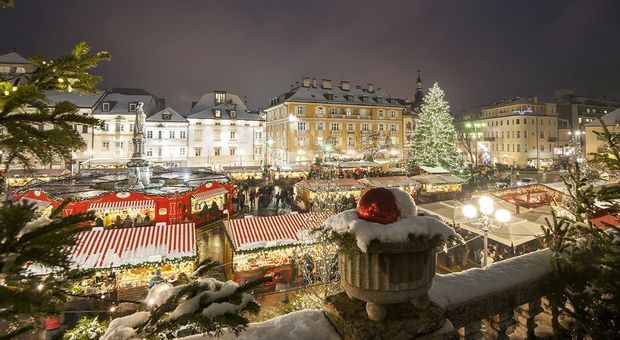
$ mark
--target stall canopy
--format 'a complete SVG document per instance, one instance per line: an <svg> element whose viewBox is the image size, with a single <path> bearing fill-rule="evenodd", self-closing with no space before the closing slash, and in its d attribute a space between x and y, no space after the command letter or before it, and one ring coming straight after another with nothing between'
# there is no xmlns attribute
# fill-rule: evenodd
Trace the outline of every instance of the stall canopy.
<svg viewBox="0 0 620 340"><path fill-rule="evenodd" d="M197 193L192 195L192 199L193 198L197 200L202 200L224 194L225 194L229 193L227 189L223 187L221 187L215 189Z"/></svg>
<svg viewBox="0 0 620 340"><path fill-rule="evenodd" d="M367 161L348 161L346 162L342 162L338 164L339 169L340 168L364 168L377 167L381 167L381 165L375 162Z"/></svg>
<svg viewBox="0 0 620 340"><path fill-rule="evenodd" d="M285 245L299 244L307 241L309 230L319 227L330 214L321 211L320 213L310 213L248 218L244 219L237 219L224 222L229 236L234 248L236 252L262 248L268 248Z"/></svg>
<svg viewBox="0 0 620 340"><path fill-rule="evenodd" d="M434 184L451 184L455 183L457 184L467 182L463 179L450 174L432 174L430 175L421 175L410 177L414 180L421 183Z"/></svg>
<svg viewBox="0 0 620 340"><path fill-rule="evenodd" d="M86 231L78 234L76 246L72 249L71 260L79 267L96 268L105 268L139 264L147 262L159 262L171 259L196 256L195 237L195 225L191 223L163 226L142 227Z"/></svg>
<svg viewBox="0 0 620 340"><path fill-rule="evenodd" d="M114 210L131 209L139 209L154 208L155 204L154 200L125 200L121 201L98 202L90 203L88 210L91 211Z"/></svg>
<svg viewBox="0 0 620 340"><path fill-rule="evenodd" d="M449 171L442 167L418 166L423 173L428 174L450 174L450 171Z"/></svg>
<svg viewBox="0 0 620 340"><path fill-rule="evenodd" d="M417 182L406 176L391 176L387 177L369 177L358 180L359 182L372 187L391 187L414 186L419 186Z"/></svg>
<svg viewBox="0 0 620 340"><path fill-rule="evenodd" d="M350 178L341 178L343 179L323 180L304 180L294 184L299 187L305 188L309 190L314 192L321 191L332 191L344 189L353 190L361 190L365 188L364 184L361 183L354 179Z"/></svg>

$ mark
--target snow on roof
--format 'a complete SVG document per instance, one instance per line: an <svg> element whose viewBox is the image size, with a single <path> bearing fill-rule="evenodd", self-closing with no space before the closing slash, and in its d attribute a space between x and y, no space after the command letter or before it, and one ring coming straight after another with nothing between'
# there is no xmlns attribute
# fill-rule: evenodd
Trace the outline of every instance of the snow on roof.
<svg viewBox="0 0 620 340"><path fill-rule="evenodd" d="M392 107L403 109L405 107L397 99L393 98L386 90L378 88L371 92L367 89L351 86L349 90L344 90L337 84L331 88L324 88L320 86L315 87L306 87L300 86L285 94L286 98L286 102L324 103L338 103L352 105Z"/></svg>
<svg viewBox="0 0 620 340"><path fill-rule="evenodd" d="M166 108L160 111L153 114L146 119L147 122L183 122L187 123L187 119L170 107L166 107ZM168 115L168 119L164 119L164 115Z"/></svg>
<svg viewBox="0 0 620 340"><path fill-rule="evenodd" d="M294 185L300 187L316 192L320 190L333 190L331 191L346 189L362 189L366 186L354 179L350 178L339 178L341 179L323 180L304 180L299 182Z"/></svg>
<svg viewBox="0 0 620 340"><path fill-rule="evenodd" d="M339 169L340 168L356 168L375 167L381 167L381 165L375 162L371 161L345 161L347 162L342 162L338 164Z"/></svg>
<svg viewBox="0 0 620 340"><path fill-rule="evenodd" d="M428 173L429 174L450 174L450 171L449 171L444 168L439 166L437 167L424 166L420 166L420 169L423 171Z"/></svg>
<svg viewBox="0 0 620 340"><path fill-rule="evenodd" d="M406 176L389 176L387 177L369 177L363 178L358 180L358 182L362 183L371 187L386 187L411 186L415 186L419 184L410 178Z"/></svg>
<svg viewBox="0 0 620 340"><path fill-rule="evenodd" d="M98 90L94 93L66 92L68 91L49 90L51 91L45 91L45 97L49 100L51 105L54 106L61 102L66 101L71 103L75 105L80 108L93 108L101 98L105 95L105 91L101 90Z"/></svg>
<svg viewBox="0 0 620 340"><path fill-rule="evenodd" d="M432 184L438 184L455 183L459 184L460 183L464 183L467 181L463 179L450 174L432 174L428 175L419 175L411 177L414 180L421 183Z"/></svg>
<svg viewBox="0 0 620 340"><path fill-rule="evenodd" d="M608 113L601 117L605 125L610 126L614 126L620 124L620 108L618 108ZM601 125L598 119L595 119L590 122L584 125L587 126L601 126Z"/></svg>
<svg viewBox="0 0 620 340"><path fill-rule="evenodd" d="M25 58L19 54L15 52L11 52L4 54L0 55L0 64L30 64L30 61Z"/></svg>
<svg viewBox="0 0 620 340"><path fill-rule="evenodd" d="M123 92L123 88L118 92L108 92L105 96L93 111L94 114L100 115L123 114L130 114L134 115L135 112L129 112L129 104L132 103L144 102L143 110L148 115L157 109L155 97L142 89L129 89ZM109 110L104 112L101 105L105 102L110 104Z"/></svg>
<svg viewBox="0 0 620 340"><path fill-rule="evenodd" d="M551 252L548 248L494 263L484 268L474 268L460 272L443 275L437 274L434 279L429 293L431 300L443 308L458 305L489 293L501 291L522 283L543 278L552 271L551 260Z"/></svg>

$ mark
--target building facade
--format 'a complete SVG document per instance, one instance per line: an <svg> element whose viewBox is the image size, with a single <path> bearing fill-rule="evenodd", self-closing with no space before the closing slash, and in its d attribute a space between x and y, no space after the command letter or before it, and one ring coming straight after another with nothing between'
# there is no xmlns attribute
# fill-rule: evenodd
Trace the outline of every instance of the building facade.
<svg viewBox="0 0 620 340"><path fill-rule="evenodd" d="M521 168L532 167L536 168L553 167L560 152L558 133L558 115L556 104L552 101L542 101L536 97L517 97L469 110L464 115L458 126L467 135L480 164L488 163L493 164L503 164Z"/></svg>
<svg viewBox="0 0 620 340"><path fill-rule="evenodd" d="M15 51L0 55L0 81L5 81L9 82L14 85L17 85L21 82L26 80L25 76L35 71L36 67L28 60L16 52Z"/></svg>
<svg viewBox="0 0 620 340"><path fill-rule="evenodd" d="M583 146L584 154L586 158L592 158L592 153L603 153L607 151L607 145L595 132L603 132L602 126L597 119L585 124L583 134L577 137L579 141L583 141ZM620 109L616 109L605 115L601 118L611 134L616 134L620 133Z"/></svg>
<svg viewBox="0 0 620 340"><path fill-rule="evenodd" d="M146 118L145 126L146 140L145 145L146 159L155 164L161 165L165 167L178 167L187 166L189 153L190 152L188 139L189 129L189 123L187 119L171 108L168 107L163 110L157 112Z"/></svg>
<svg viewBox="0 0 620 340"><path fill-rule="evenodd" d="M254 166L264 164L265 137L264 133L265 123L263 117L257 112L251 112L247 109L246 104L238 95L224 91L215 91L204 94L192 107L191 112L187 117L189 124L189 154L187 159L189 166L208 166L218 170L225 166Z"/></svg>
<svg viewBox="0 0 620 340"><path fill-rule="evenodd" d="M317 156L334 154L360 158L364 153L371 152L375 158L380 154L384 157L402 157L404 143L403 114L406 109L399 99L394 98L386 91L369 84L364 88L360 86L352 87L348 81L342 81L334 87L331 80L324 79L318 84L315 78L303 78L301 82L294 84L290 90L271 100L270 105L266 110L267 157L269 164L279 165L296 163L301 164L311 163ZM374 143L370 138L379 139L386 147L379 150L368 150L367 146Z"/></svg>

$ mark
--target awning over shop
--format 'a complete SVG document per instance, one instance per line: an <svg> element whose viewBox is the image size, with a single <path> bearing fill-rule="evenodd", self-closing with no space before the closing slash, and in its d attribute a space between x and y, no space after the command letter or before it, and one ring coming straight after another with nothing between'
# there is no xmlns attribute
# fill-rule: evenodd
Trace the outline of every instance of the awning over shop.
<svg viewBox="0 0 620 340"><path fill-rule="evenodd" d="M225 188L217 188L215 189L206 191L194 194L191 196L196 200L204 200L208 198L228 193L228 190Z"/></svg>
<svg viewBox="0 0 620 340"><path fill-rule="evenodd" d="M164 260L192 256L196 256L195 237L195 225L190 223L161 226L112 229L98 231L88 231L78 234L76 246L72 249L71 260L79 267L98 268L116 267L130 264L134 265L146 262L160 262Z"/></svg>
<svg viewBox="0 0 620 340"><path fill-rule="evenodd" d="M29 198L21 198L18 202L18 203L23 204L29 204L34 205L36 211L41 211L47 208L51 205L51 202L38 200L33 199Z"/></svg>
<svg viewBox="0 0 620 340"><path fill-rule="evenodd" d="M340 168L364 168L377 167L381 167L381 165L375 162L367 161L348 161L346 162L342 162L338 164L339 169Z"/></svg>
<svg viewBox="0 0 620 340"><path fill-rule="evenodd" d="M358 180L359 182L367 185L373 187L389 187L412 186L418 186L417 182L406 176L390 176L388 177L369 177Z"/></svg>
<svg viewBox="0 0 620 340"><path fill-rule="evenodd" d="M114 210L135 209L139 209L154 208L155 204L154 200L129 200L125 201L121 201L101 202L90 203L88 210L91 211Z"/></svg>
<svg viewBox="0 0 620 340"><path fill-rule="evenodd" d="M329 213L322 212L318 213L310 213L248 218L246 219L237 219L224 222L229 236L236 251L246 251L259 248L267 248L291 244L298 244L307 240L309 230L319 227L329 215Z"/></svg>
<svg viewBox="0 0 620 340"><path fill-rule="evenodd" d="M442 167L419 166L420 170L428 174L450 174L450 171L449 171Z"/></svg>

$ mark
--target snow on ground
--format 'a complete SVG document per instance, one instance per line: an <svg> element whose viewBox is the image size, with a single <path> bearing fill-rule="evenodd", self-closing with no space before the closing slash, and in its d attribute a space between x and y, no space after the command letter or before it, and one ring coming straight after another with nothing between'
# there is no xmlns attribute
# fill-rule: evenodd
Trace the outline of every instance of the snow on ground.
<svg viewBox="0 0 620 340"><path fill-rule="evenodd" d="M460 272L443 275L436 275L429 293L432 301L445 308L450 305L456 305L477 297L493 292L508 288L522 282L538 279L552 272L551 253L550 249L544 249L495 263L485 268L475 268Z"/></svg>
<svg viewBox="0 0 620 340"><path fill-rule="evenodd" d="M411 234L418 236L426 235L430 238L437 236L441 236L445 242L451 237L460 238L453 228L432 216L422 216L418 215L410 216L403 216L395 222L390 224L385 225L364 220L359 217L356 210L352 209L330 217L324 222L324 229L333 231L340 234L351 233L356 237L356 241L359 248L362 252L366 252L369 244L372 240L378 240L384 242L406 242Z"/></svg>
<svg viewBox="0 0 620 340"><path fill-rule="evenodd" d="M275 339L284 340L288 339L295 340L312 340L316 339L327 340L333 340L342 339L336 331L321 310L302 310L274 318L263 322L250 324L237 338L231 332L226 332L216 339L228 340L237 339L243 340L268 339ZM194 340L211 339L208 335L194 335L187 337L181 338L181 340Z"/></svg>

